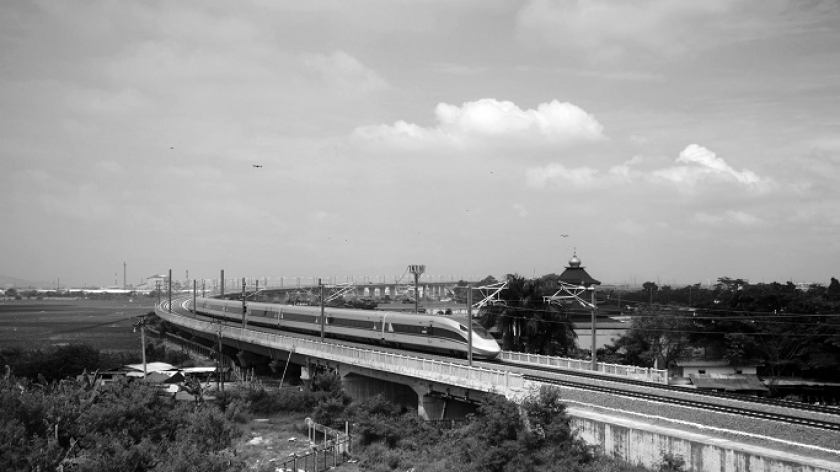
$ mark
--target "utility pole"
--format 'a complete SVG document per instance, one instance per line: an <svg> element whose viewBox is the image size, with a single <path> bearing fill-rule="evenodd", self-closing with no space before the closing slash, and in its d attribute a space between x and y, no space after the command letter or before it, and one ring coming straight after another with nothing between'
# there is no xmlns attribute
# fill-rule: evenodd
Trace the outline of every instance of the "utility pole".
<svg viewBox="0 0 840 472"><path fill-rule="evenodd" d="M144 314L140 319L135 325L134 332L136 332L138 327L140 328L141 338L141 352L143 368L143 375L144 373L143 381L146 382L147 372L146 352L145 333L145 329L146 319Z"/></svg>
<svg viewBox="0 0 840 472"><path fill-rule="evenodd" d="M217 347L217 357L216 361L217 367L217 391L224 391L224 381L222 375L222 327L221 320L219 320L218 334L217 339L218 340Z"/></svg>
<svg viewBox="0 0 840 472"><path fill-rule="evenodd" d="M242 281L242 292L241 296L242 304L242 329L246 328L246 303L245 299L246 287L246 280L243 276Z"/></svg>
<svg viewBox="0 0 840 472"><path fill-rule="evenodd" d="M224 269L221 270L220 290L221 290L220 294L220 298L224 299L225 280L224 275Z"/></svg>
<svg viewBox="0 0 840 472"><path fill-rule="evenodd" d="M324 286L319 277L318 282L320 289L320 335L321 342L324 342L325 338L325 309L324 290Z"/></svg>
<svg viewBox="0 0 840 472"><path fill-rule="evenodd" d="M156 282L156 289L158 301L157 299L157 305L159 306L161 302L161 284L159 280L157 281Z"/></svg>
<svg viewBox="0 0 840 472"><path fill-rule="evenodd" d="M124 267L124 279L123 288L124 290L127 289L127 279L126 275L127 271L127 266L126 262L123 263Z"/></svg>
<svg viewBox="0 0 840 472"><path fill-rule="evenodd" d="M205 281L203 278L202 283L202 297L204 298L206 296L205 293Z"/></svg>
<svg viewBox="0 0 840 472"><path fill-rule="evenodd" d="M471 368L473 364L473 355L472 348L473 344L472 313L472 285L467 285L467 298L468 320L468 363Z"/></svg>
<svg viewBox="0 0 840 472"><path fill-rule="evenodd" d="M197 285L197 281L193 279L193 312L196 313L197 311Z"/></svg>
<svg viewBox="0 0 840 472"><path fill-rule="evenodd" d="M592 292L591 297L591 335L592 339L591 344L591 369L593 372L597 372L596 340L596 312L595 287L593 284L591 287Z"/></svg>
<svg viewBox="0 0 840 472"><path fill-rule="evenodd" d="M415 313L419 313L419 278L425 271L425 265L409 265L409 271L414 275L415 283Z"/></svg>
<svg viewBox="0 0 840 472"><path fill-rule="evenodd" d="M172 310L172 271L173 270L169 269L168 286L168 310L171 314Z"/></svg>

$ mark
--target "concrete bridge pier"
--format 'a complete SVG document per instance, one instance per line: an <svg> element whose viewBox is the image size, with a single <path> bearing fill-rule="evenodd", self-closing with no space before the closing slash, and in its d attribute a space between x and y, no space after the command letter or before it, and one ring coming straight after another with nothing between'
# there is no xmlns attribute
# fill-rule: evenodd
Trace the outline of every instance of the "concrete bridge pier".
<svg viewBox="0 0 840 472"><path fill-rule="evenodd" d="M426 420L433 420L444 419L447 408L447 399L432 395L432 390L430 386L414 385L412 387L418 397L418 402L417 407L419 416Z"/></svg>
<svg viewBox="0 0 840 472"><path fill-rule="evenodd" d="M407 410L417 411L420 417L428 420L464 418L468 414L477 412L477 408L470 398L469 392L461 389L456 394L450 394L450 389L407 377L376 371L362 372L353 368L341 367L339 372L344 390L354 399L361 400L380 394L386 400Z"/></svg>
<svg viewBox="0 0 840 472"><path fill-rule="evenodd" d="M405 409L417 409L418 401L418 397L412 388L407 385L383 379L369 377L353 372L341 373L341 381L345 392L353 398L359 400L363 400L380 394L386 400Z"/></svg>
<svg viewBox="0 0 840 472"><path fill-rule="evenodd" d="M236 353L236 357L239 363L240 367L244 368L248 368L266 365L270 363L270 359L258 354L243 350L241 350Z"/></svg>

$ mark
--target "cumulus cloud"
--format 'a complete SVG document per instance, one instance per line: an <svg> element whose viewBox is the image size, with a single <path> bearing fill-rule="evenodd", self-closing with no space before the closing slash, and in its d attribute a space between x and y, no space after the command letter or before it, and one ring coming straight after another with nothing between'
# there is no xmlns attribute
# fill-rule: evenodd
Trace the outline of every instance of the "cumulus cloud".
<svg viewBox="0 0 840 472"><path fill-rule="evenodd" d="M598 170L585 166L574 168L568 168L562 164L558 163L551 163L546 166L531 168L526 170L526 177L528 185L538 188L542 188L551 183L558 185L569 184L581 186L593 185L597 183L596 178L598 175Z"/></svg>
<svg viewBox="0 0 840 472"><path fill-rule="evenodd" d="M696 144L691 144L684 149L675 162L689 164L655 171L653 176L679 184L694 185L706 178L717 178L727 180L733 180L741 184L749 186L755 186L762 183L762 179L752 171L745 169L738 172L713 152L706 148Z"/></svg>
<svg viewBox="0 0 840 472"><path fill-rule="evenodd" d="M576 141L593 141L605 139L602 125L589 113L570 103L554 101L540 104L537 108L524 110L511 102L487 98L472 102L467 102L459 106L441 103L435 108L435 117L438 124L434 127L424 128L414 124L399 121L391 125L381 125L362 127L355 130L354 135L366 139L385 139L394 141L415 140L432 140L463 144L469 143L479 139L485 140L491 138L524 140L532 142L565 143Z"/></svg>
<svg viewBox="0 0 840 472"><path fill-rule="evenodd" d="M637 155L632 158L621 165L610 168L609 173L615 176L620 176L626 179L631 177L631 167L639 164L643 162L644 160L643 156Z"/></svg>
<svg viewBox="0 0 840 472"><path fill-rule="evenodd" d="M652 168L644 166L645 160L643 156L637 155L622 164L611 167L605 171L586 166L568 167L561 163L553 163L543 166L526 169L527 184L536 188L543 188L550 184L600 188L635 183L660 184L665 183L674 184L681 189L693 189L702 184L716 182L733 183L752 190L765 188L772 181L746 169L736 170L713 152L696 144L691 144L680 153L675 162L682 165L660 168Z"/></svg>

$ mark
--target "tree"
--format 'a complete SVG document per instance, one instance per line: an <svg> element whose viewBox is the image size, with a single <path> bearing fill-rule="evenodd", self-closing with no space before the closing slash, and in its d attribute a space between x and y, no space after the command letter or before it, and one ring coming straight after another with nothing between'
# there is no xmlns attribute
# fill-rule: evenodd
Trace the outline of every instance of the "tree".
<svg viewBox="0 0 840 472"><path fill-rule="evenodd" d="M84 470L93 472L131 470L201 470L214 471L241 470L244 464L223 452L240 432L213 405L205 404L198 408L158 395L154 387L139 383L116 382L102 387L92 375L84 375L72 380L36 384L7 374L0 383L0 470Z"/></svg>
<svg viewBox="0 0 840 472"><path fill-rule="evenodd" d="M648 281L644 283L643 284L643 290L649 294L649 303L653 303L653 293L657 291L658 290L658 286L653 282Z"/></svg>
<svg viewBox="0 0 840 472"><path fill-rule="evenodd" d="M624 364L661 368L667 368L681 353L689 344L690 339L685 332L692 330L693 324L689 312L679 311L672 307L650 306L639 310L632 320L630 328L625 335L614 342L613 352L624 352ZM662 359L662 366L658 361Z"/></svg>
<svg viewBox="0 0 840 472"><path fill-rule="evenodd" d="M840 281L832 276L829 285L827 289L827 293L828 297L832 300L840 300Z"/></svg>
<svg viewBox="0 0 840 472"><path fill-rule="evenodd" d="M566 313L557 306L548 304L543 297L553 293L556 285L551 284L545 279L527 279L517 274L508 274L506 278L507 286L501 293L503 304L485 307L481 314L481 324L488 329L497 327L502 334L502 349L553 355L569 353L575 346L575 335L572 323Z"/></svg>

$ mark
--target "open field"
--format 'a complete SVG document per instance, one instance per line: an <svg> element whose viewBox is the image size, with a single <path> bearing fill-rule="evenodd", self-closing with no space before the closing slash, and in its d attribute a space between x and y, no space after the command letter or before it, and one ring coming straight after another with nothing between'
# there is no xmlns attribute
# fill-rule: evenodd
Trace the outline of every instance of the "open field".
<svg viewBox="0 0 840 472"><path fill-rule="evenodd" d="M85 343L105 352L127 351L140 348L139 333L133 333L133 323L137 317L154 310L154 300L149 299L99 300L18 300L0 301L0 348L17 347L32 349L43 349L51 346L72 343Z"/></svg>

